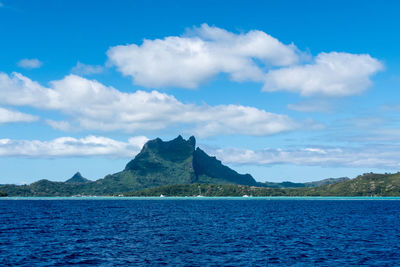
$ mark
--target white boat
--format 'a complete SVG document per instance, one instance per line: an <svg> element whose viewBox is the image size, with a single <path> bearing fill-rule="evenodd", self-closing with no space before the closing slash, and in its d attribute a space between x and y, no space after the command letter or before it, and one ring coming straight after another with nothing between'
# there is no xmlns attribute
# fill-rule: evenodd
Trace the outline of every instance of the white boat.
<svg viewBox="0 0 400 267"><path fill-rule="evenodd" d="M165 197L162 193L160 196L161 197Z"/></svg>
<svg viewBox="0 0 400 267"><path fill-rule="evenodd" d="M245 194L246 195L241 196L244 197L249 197L249 196Z"/></svg>

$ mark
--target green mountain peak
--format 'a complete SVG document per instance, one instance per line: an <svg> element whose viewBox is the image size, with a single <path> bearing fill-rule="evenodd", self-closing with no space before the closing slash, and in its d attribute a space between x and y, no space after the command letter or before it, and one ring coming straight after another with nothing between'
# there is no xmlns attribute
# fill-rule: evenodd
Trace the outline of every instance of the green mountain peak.
<svg viewBox="0 0 400 267"><path fill-rule="evenodd" d="M81 172L78 172L76 173L69 179L64 182L67 183L84 183L89 182L89 180L83 177L80 173Z"/></svg>

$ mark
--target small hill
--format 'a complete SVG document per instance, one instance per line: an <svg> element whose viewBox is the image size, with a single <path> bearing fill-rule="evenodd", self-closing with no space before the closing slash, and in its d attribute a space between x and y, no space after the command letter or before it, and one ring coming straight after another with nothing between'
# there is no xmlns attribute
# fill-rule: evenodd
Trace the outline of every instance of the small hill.
<svg viewBox="0 0 400 267"><path fill-rule="evenodd" d="M322 186L311 188L307 191L310 195L333 196L400 196L400 173L390 174L384 174L366 173L355 178L338 183L330 184Z"/></svg>
<svg viewBox="0 0 400 267"><path fill-rule="evenodd" d="M89 182L91 181L83 177L80 173L81 172L78 172L76 173L69 179L64 182L68 184L85 183Z"/></svg>

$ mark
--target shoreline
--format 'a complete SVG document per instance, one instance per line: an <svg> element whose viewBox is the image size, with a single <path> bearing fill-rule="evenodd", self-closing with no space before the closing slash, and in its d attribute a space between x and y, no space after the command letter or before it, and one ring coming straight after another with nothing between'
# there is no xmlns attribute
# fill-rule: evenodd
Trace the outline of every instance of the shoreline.
<svg viewBox="0 0 400 267"><path fill-rule="evenodd" d="M368 196L343 196L345 197L337 196L298 196L294 197L288 196L255 197L228 196L208 197L203 196L201 197L192 196L182 197L169 196L159 197L154 196L150 197L143 196L133 197L107 196L82 196L78 197L68 196L57 196L55 197L1 197L0 200L67 200L376 200L400 200L400 196L386 196L382 197Z"/></svg>

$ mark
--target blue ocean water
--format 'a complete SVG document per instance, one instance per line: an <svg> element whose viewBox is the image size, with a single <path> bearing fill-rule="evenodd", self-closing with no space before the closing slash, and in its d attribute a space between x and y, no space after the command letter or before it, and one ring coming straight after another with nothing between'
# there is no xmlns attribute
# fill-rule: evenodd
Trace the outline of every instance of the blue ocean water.
<svg viewBox="0 0 400 267"><path fill-rule="evenodd" d="M328 266L357 265L394 266L400 264L400 200L348 200L326 199L322 200L298 199L265 199L249 198L245 199L178 199L170 198L148 199L65 199L25 199L16 200L12 199L0 200L0 266L60 266L72 264L81 265L122 265L164 265L211 266L228 265L235 266L296 265Z"/></svg>

